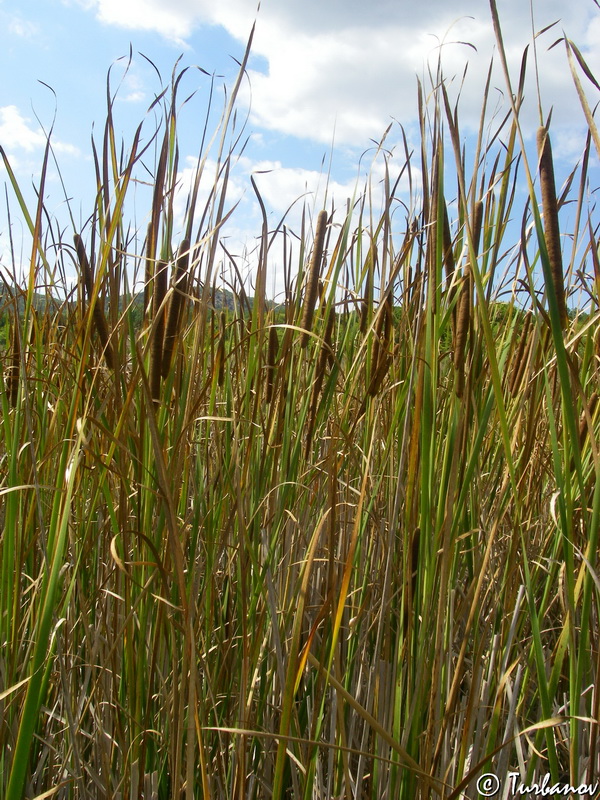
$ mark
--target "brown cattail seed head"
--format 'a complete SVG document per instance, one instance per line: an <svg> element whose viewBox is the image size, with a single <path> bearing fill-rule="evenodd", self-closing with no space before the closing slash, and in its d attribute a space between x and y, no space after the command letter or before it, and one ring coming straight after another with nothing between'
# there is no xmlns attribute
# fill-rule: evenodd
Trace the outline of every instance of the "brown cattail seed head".
<svg viewBox="0 0 600 800"><path fill-rule="evenodd" d="M309 332L311 328L315 305L317 297L324 245L328 214L323 210L318 214L312 256L309 268L308 280L305 297L301 326L304 330L301 341L301 346L305 348L309 340Z"/></svg>
<svg viewBox="0 0 600 800"><path fill-rule="evenodd" d="M508 388L511 396L515 397L520 389L525 369L533 343L532 333L533 321L533 314L528 310L521 330L518 334L518 346L511 366L511 370Z"/></svg>
<svg viewBox="0 0 600 800"><path fill-rule="evenodd" d="M224 383L225 371L225 352L226 330L226 314L223 309L220 314L220 332L219 337L217 358L218 362L218 374L217 378L219 387L222 387Z"/></svg>
<svg viewBox="0 0 600 800"><path fill-rule="evenodd" d="M20 356L21 352L18 321L17 318L17 312L15 312L15 318L12 330L12 344L11 365L8 369L7 382L7 389L10 405L14 408L17 403L20 367Z"/></svg>
<svg viewBox="0 0 600 800"><path fill-rule="evenodd" d="M549 135L545 127L540 127L537 132L537 144L539 160L540 182L544 220L545 239L552 282L552 286L547 290L553 292L557 305L561 328L565 330L568 320L565 293L558 212L551 145Z"/></svg>
<svg viewBox="0 0 600 800"><path fill-rule="evenodd" d="M274 375L276 367L277 358L279 347L279 342L277 330L274 326L269 329L269 334L267 360L267 380L266 401L271 402L273 394L273 389Z"/></svg>
<svg viewBox="0 0 600 800"><path fill-rule="evenodd" d="M114 369L114 355L112 346L109 340L109 334L108 327L102 307L96 298L92 311L94 324L102 346L105 360L107 365L110 369ZM92 271L81 236L75 232L74 237L74 242L88 297L88 302L92 300L94 288L94 279Z"/></svg>
<svg viewBox="0 0 600 800"><path fill-rule="evenodd" d="M154 279L153 296L153 337L151 347L151 365L150 370L152 399L156 401L160 398L160 384L162 372L162 361L164 334L164 308L163 303L167 290L167 263L163 261L157 261Z"/></svg>
<svg viewBox="0 0 600 800"><path fill-rule="evenodd" d="M175 342L183 314L183 308L187 286L190 243L186 237L181 243L175 269L173 285L173 291L169 305L162 356L162 377L166 379L170 366Z"/></svg>

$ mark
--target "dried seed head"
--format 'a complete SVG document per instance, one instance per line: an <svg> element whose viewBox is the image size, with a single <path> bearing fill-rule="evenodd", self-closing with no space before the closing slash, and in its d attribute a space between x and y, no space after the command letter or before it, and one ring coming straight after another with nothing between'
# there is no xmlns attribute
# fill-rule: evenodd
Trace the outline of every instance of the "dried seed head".
<svg viewBox="0 0 600 800"><path fill-rule="evenodd" d="M279 342L277 330L274 326L269 329L269 335L267 359L267 378L266 401L271 402L273 394L274 373L275 373L277 358L279 347Z"/></svg>
<svg viewBox="0 0 600 800"><path fill-rule="evenodd" d="M167 290L167 262L161 260L156 262L156 270L154 278L152 311L153 321L153 328L151 350L150 377L152 399L158 401L160 394L160 386L162 371L162 361L164 334L164 324L165 312L163 303Z"/></svg>
<svg viewBox="0 0 600 800"><path fill-rule="evenodd" d="M170 366L175 342L183 314L183 309L187 285L190 243L186 237L181 243L174 273L173 288L168 312L162 356L162 377L166 379Z"/></svg>
<svg viewBox="0 0 600 800"><path fill-rule="evenodd" d="M405 634L408 630L417 588L419 562L420 538L420 528L416 527L411 538L410 547L410 561L407 553L406 563L408 576L405 582L405 589L406 593L404 614L403 619L403 626Z"/></svg>
<svg viewBox="0 0 600 800"><path fill-rule="evenodd" d="M333 333L335 324L336 316L335 310L332 305L328 316L317 368L317 375L319 379L323 378L328 364L334 359L333 350Z"/></svg>
<svg viewBox="0 0 600 800"><path fill-rule="evenodd" d="M483 215L484 205L482 200L477 200L474 207L472 226L473 243L476 256L479 254L479 250L483 220Z"/></svg>
<svg viewBox="0 0 600 800"><path fill-rule="evenodd" d="M364 295L360 304L360 331L363 336L366 333L369 320L369 314L372 303L372 276L370 267L368 268L365 285Z"/></svg>
<svg viewBox="0 0 600 800"><path fill-rule="evenodd" d="M309 268L308 280L305 297L301 326L304 330L301 341L301 346L305 348L309 340L309 332L311 329L314 310L318 292L318 287L323 255L326 228L328 216L326 210L319 211L317 219L312 256Z"/></svg>
<svg viewBox="0 0 600 800"><path fill-rule="evenodd" d="M224 383L225 367L225 350L226 328L226 314L223 309L220 314L219 329L220 327L216 358L218 371L217 378L218 387L222 387Z"/></svg>
<svg viewBox="0 0 600 800"><path fill-rule="evenodd" d="M519 391L525 369L533 343L532 332L533 315L529 310L525 317L522 329L520 332L515 331L515 335L519 336L519 341L517 351L511 363L512 370L510 376L508 387L510 394L514 397Z"/></svg>
<svg viewBox="0 0 600 800"><path fill-rule="evenodd" d="M367 390L367 395L371 397L375 397L379 391L392 362L392 355L387 351L380 355L376 368L372 375L372 377Z"/></svg>
<svg viewBox="0 0 600 800"><path fill-rule="evenodd" d="M579 442L580 450L582 450L586 441L589 437L589 430L587 422L587 415L585 409L581 414L579 424ZM592 419L595 414L598 403L599 396L597 392L593 392L589 400L588 407L589 415Z"/></svg>
<svg viewBox="0 0 600 800"><path fill-rule="evenodd" d="M458 397L462 396L464 386L465 360L465 354L468 335L470 329L471 307L471 292L470 269L467 265L464 272L459 291L459 296L457 305L456 322L456 327L454 341L454 364L457 378L456 385L456 390Z"/></svg>
<svg viewBox="0 0 600 800"><path fill-rule="evenodd" d="M81 236L76 232L73 237L73 238L85 288L89 300L93 293L93 286L94 282L92 272Z"/></svg>
<svg viewBox="0 0 600 800"><path fill-rule="evenodd" d="M388 356L391 333L393 313L393 298L390 290L387 295L383 303L378 311L374 332L371 354L371 375L376 374L380 367L380 362Z"/></svg>
<svg viewBox="0 0 600 800"><path fill-rule="evenodd" d="M548 288L548 292L552 292L556 300L561 328L565 329L568 322L565 293L558 212L551 145L549 135L545 127L540 127L537 132L537 144L539 160L540 182L544 220L545 239L552 282L552 286Z"/></svg>
<svg viewBox="0 0 600 800"><path fill-rule="evenodd" d="M313 385L311 398L310 409L307 426L305 453L308 458L312 441L321 390L327 370L328 363L335 358L332 351L333 333L336 317L335 310L332 306L329 313L316 369L315 379Z"/></svg>
<svg viewBox="0 0 600 800"><path fill-rule="evenodd" d="M105 362L110 369L114 369L114 355L112 346L110 342L109 332L107 323L103 308L96 297L92 311L94 324L102 345ZM89 302L92 301L94 286L94 278L81 236L75 232L74 237L74 242L81 271L83 275Z"/></svg>
<svg viewBox="0 0 600 800"><path fill-rule="evenodd" d="M443 260L446 273L446 279L451 285L455 270L455 263L452 240L446 203L444 202L443 236Z"/></svg>
<svg viewBox="0 0 600 800"><path fill-rule="evenodd" d="M467 263L464 270L459 292L455 317L454 348L454 364L456 372L456 394L461 397L464 390L466 363L466 348L471 325L473 305L473 268L471 264ZM475 203L471 228L471 232L473 240L474 256L478 255L483 219L483 202L479 200Z"/></svg>
<svg viewBox="0 0 600 800"><path fill-rule="evenodd" d="M17 404L19 380L20 368L20 358L21 352L18 321L16 317L17 313L15 310L15 319L12 328L12 344L11 365L8 369L7 382L7 391L10 405L14 408Z"/></svg>
<svg viewBox="0 0 600 800"><path fill-rule="evenodd" d="M144 299L143 304L144 320L148 319L151 309L151 300L152 282L154 271L156 247L156 239L153 225L151 221L148 226L147 232L146 243L145 273L144 278Z"/></svg>

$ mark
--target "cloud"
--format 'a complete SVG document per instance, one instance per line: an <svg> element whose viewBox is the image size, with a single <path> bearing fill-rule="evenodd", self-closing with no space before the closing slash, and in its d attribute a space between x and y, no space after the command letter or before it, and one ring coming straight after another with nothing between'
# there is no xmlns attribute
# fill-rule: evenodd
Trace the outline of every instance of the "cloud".
<svg viewBox="0 0 600 800"><path fill-rule="evenodd" d="M489 12L479 4L464 1L448 10L447 4L421 3L412 11L391 11L385 3L375 3L376 8L390 10L389 17L375 13L372 21L362 23L360 12L352 3L336 24L330 15L337 2L327 3L324 19L313 1L303 8L303 14L264 20L262 34L260 18L255 47L268 61L268 74L252 74L253 109L255 122L263 126L328 142L334 126L338 143L355 144L380 135L392 117L404 123L416 117L416 77L420 76L426 92L429 88L428 69L435 73L439 57L447 84L454 84L454 97L461 86L461 121L473 130L478 124L483 100L484 86L491 58L494 54L497 67L492 80L492 102L502 98L507 109L507 92L501 71ZM572 124L574 115L583 120L565 58L564 47L547 50L561 35L560 24L542 35L537 42L541 94L546 102L545 114L555 104L554 124ZM568 14L563 26L576 41L580 41L592 68L598 61L589 31L600 17L582 13L583 3L568 11L552 0L541 5L537 30ZM532 30L525 3L502 3L506 51L513 79L517 81L524 48L532 41ZM527 93L533 113L525 122L534 125L537 111L534 60L530 47ZM464 86L461 81L467 68Z"/></svg>
<svg viewBox="0 0 600 800"><path fill-rule="evenodd" d="M370 155L360 164L356 164L355 176L344 182L328 178L327 172L296 167L286 167L279 160L255 159L243 155L233 162L228 182L225 214L234 209L220 231L218 237L225 249L219 249L213 275L229 284L236 281L230 258L234 261L248 291L253 292L259 257L262 217L260 205L249 178L254 181L267 215L267 226L270 245L268 264L267 289L269 296L281 299L284 292L284 257L291 263L293 275L296 271L301 250L298 239L304 227L309 242L311 238L311 226L321 208L334 209L334 225L341 226L348 212L348 202L353 200L352 229L360 224L361 198L366 195L376 217L380 213L384 194L383 182L386 176L386 162L381 151L374 160ZM197 159L188 157L178 175L178 189L174 198L175 242L180 240L185 223L186 202L192 188L198 164ZM196 226L200 221L211 196L217 165L213 159L206 160L197 199ZM401 166L388 154L387 161L390 183L394 184ZM396 197L405 196L407 189L406 178L397 187ZM401 209L400 229L404 230L405 210ZM417 190L420 184L418 170L413 177ZM396 199L392 206L392 213L400 204Z"/></svg>
<svg viewBox="0 0 600 800"><path fill-rule="evenodd" d="M6 150L20 149L29 152L45 146L47 138L41 128L33 129L30 120L22 116L18 108L13 105L0 107L0 141Z"/></svg>
<svg viewBox="0 0 600 800"><path fill-rule="evenodd" d="M435 71L440 51L446 79L454 82L457 93L467 62L469 66L461 97L462 123L475 129L479 120L485 77L496 45L488 5L480 0L458 0L450 5L444 0L430 0L426 3L400 4L395 0L327 0L262 0L252 51L267 63L267 72L251 71L253 123L275 131L329 143L335 127L336 143L360 146L369 138L378 138L393 117L403 123L416 117L416 79L427 75L428 65ZM565 32L580 45L593 71L600 69L596 44L600 27L600 12L592 0L566 4L561 0L545 0L535 5L534 27L537 32L556 21L560 22L536 41L542 97L556 105L554 124L573 124L573 116L582 120L562 46L548 52L548 47ZM128 27L157 30L168 37L191 40L195 27L202 24L220 25L244 45L256 15L256 4L247 0L229 0L225 3L212 3L207 0L174 0L167 6L158 0L95 0L96 15L104 22ZM524 49L533 39L529 5L521 0L505 0L501 5L501 23L513 78L517 79ZM536 91L532 53L527 91L533 113L527 123L535 125ZM499 68L493 78L493 102L508 95Z"/></svg>
<svg viewBox="0 0 600 800"><path fill-rule="evenodd" d="M128 71L124 78L117 97L117 102L130 103L138 103L144 101L147 95L145 88L143 79L138 75Z"/></svg>
<svg viewBox="0 0 600 800"><path fill-rule="evenodd" d="M18 16L11 16L8 21L7 26L10 35L25 39L30 39L35 37L39 32L39 26L31 21Z"/></svg>
<svg viewBox="0 0 600 800"><path fill-rule="evenodd" d="M0 143L8 154L13 164L18 163L12 153L21 151L32 153L45 147L48 138L41 127L33 127L31 120L23 116L18 108L14 105L0 107ZM75 156L81 155L79 149L71 144L52 139L52 146L55 151Z"/></svg>
<svg viewBox="0 0 600 800"><path fill-rule="evenodd" d="M134 30L155 31L180 45L184 44L197 22L207 20L209 16L206 2L202 0L192 3L187 0L171 0L167 6L162 0L76 0L85 10L95 9L97 18L103 23Z"/></svg>

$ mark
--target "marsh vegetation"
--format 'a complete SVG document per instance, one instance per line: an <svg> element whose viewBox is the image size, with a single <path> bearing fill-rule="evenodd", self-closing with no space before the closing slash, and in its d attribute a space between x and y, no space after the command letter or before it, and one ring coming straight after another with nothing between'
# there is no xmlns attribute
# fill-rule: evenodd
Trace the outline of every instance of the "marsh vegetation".
<svg viewBox="0 0 600 800"><path fill-rule="evenodd" d="M12 216L20 215L32 237L24 279L3 264L6 332L2 361L0 599L0 795L5 798L357 798L474 797L481 773L519 771L525 781L545 773L577 785L600 777L598 722L600 716L597 559L600 516L598 374L600 352L598 219L588 173L600 142L591 111L586 146L563 188L554 186L548 119L540 119L539 161L524 144L520 124L525 58L521 75L509 77L514 103L504 118L487 119L488 88L482 100L482 124L472 160L465 157L458 115L442 79L419 91L421 150L406 149L401 173L386 176L382 213L375 216L364 192L343 208L305 209L300 230L263 225L252 292L219 237L228 212L227 183L234 156L235 86L223 112L217 175L203 207L197 201L205 174L201 157L181 226L172 208L178 174L178 76L154 104L165 117L152 139L141 126L127 146L118 143L110 104L102 142L94 152L98 186L85 225L61 229L43 206L50 148L42 165L37 207L29 208L5 157ZM129 225L126 200L155 147L150 206L143 231ZM265 293L274 238L285 239L285 297L275 305ZM564 41L565 60L585 99L594 79L574 45ZM78 282L62 286L64 301L38 303L37 296L76 266ZM230 303L216 303L222 261L231 272ZM143 302L129 302L136 279L144 285ZM571 228L559 230L567 205ZM400 175L409 193L396 192Z"/></svg>

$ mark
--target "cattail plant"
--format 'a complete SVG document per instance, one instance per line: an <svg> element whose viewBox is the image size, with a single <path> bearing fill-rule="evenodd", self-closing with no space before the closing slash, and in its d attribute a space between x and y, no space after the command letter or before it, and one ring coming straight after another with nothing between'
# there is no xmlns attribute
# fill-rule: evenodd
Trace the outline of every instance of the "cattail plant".
<svg viewBox="0 0 600 800"><path fill-rule="evenodd" d="M309 333L311 329L315 306L318 293L319 281L322 263L326 229L328 215L325 210L321 210L318 215L313 246L313 250L308 273L308 277L305 295L301 325L304 330L301 340L301 347L306 347L310 337Z"/></svg>
<svg viewBox="0 0 600 800"><path fill-rule="evenodd" d="M579 427L579 447L581 451L589 438L590 430L588 423L588 415L585 410L580 414ZM595 390L590 397L588 403L588 409L589 417L592 421L598 406L599 394Z"/></svg>
<svg viewBox="0 0 600 800"><path fill-rule="evenodd" d="M224 383L226 351L225 352L226 334L226 314L224 310L221 310L219 318L219 338L217 346L216 359L217 382L219 387L222 387Z"/></svg>
<svg viewBox="0 0 600 800"><path fill-rule="evenodd" d="M405 635L407 634L409 625L412 621L413 617L413 606L418 583L418 575L420 544L420 528L416 527L411 538L409 551L404 558L404 562L406 569L406 575L404 589L404 601L405 605L403 619L403 626Z"/></svg>
<svg viewBox="0 0 600 800"><path fill-rule="evenodd" d="M387 354L391 339L393 316L393 297L391 288L386 291L385 297L380 307L375 326L371 353L372 371L376 370L379 363Z"/></svg>
<svg viewBox="0 0 600 800"><path fill-rule="evenodd" d="M11 354L10 365L7 370L7 391L10 404L13 408L17 405L21 356L21 342L19 334L19 326L17 316L17 312L15 311L15 317L13 321L11 341Z"/></svg>
<svg viewBox="0 0 600 800"><path fill-rule="evenodd" d="M457 289L455 281L455 274L456 268L453 245L446 202L443 203L443 258L447 283L449 287L449 304L453 304ZM452 313L452 321L454 333L456 330L456 322L458 311L455 304Z"/></svg>
<svg viewBox="0 0 600 800"><path fill-rule="evenodd" d="M123 171L111 121L107 124L100 192L88 198L100 245L75 243L89 331L118 367L92 371L94 391L86 391L95 351L81 345L81 316L65 285L59 313L40 287L57 287L68 248L39 187L37 215L26 214L34 245L28 287L0 319L6 387L0 398L0 798L45 797L210 798L263 800L356 798L475 797L482 769L501 777L522 766L524 781L539 773L576 785L600 773L597 557L599 528L597 239L592 170L574 169L578 213L564 245L573 244L573 277L592 304L559 330L544 244L514 233L513 219L530 220L535 186L525 201L520 190L529 152L518 144L521 91L507 117L483 112L475 156L458 128L458 109L443 116L441 96L449 84L439 72L419 95L420 147L386 162L382 210L371 187L342 211L319 212L310 256L303 222L297 255L281 226L270 235L264 217L259 294L249 299L238 271L231 304L221 304L217 260L228 219L226 186L239 132L229 100L215 147L216 178L207 187L205 140L182 220L173 220L177 176L177 117L165 107L168 138L147 134L144 160ZM265 275L281 266L273 257L279 235L284 235L285 310L266 296ZM146 263L144 322L127 277ZM553 325L536 292L534 271L542 256ZM147 209L130 201L129 188L151 178ZM23 194L0 146L14 202L25 212ZM151 220L147 238L127 216L132 209ZM99 291L112 303L108 330L101 325ZM402 161L407 181L394 185L386 176ZM125 353L132 355L126 388L118 368ZM169 250L179 229L186 231L174 258ZM105 276L95 275L93 253L100 252Z"/></svg>
<svg viewBox="0 0 600 800"><path fill-rule="evenodd" d="M151 316L152 290L155 265L156 239L152 222L150 222L147 229L146 243L144 265L144 285L143 302L144 322L147 323Z"/></svg>
<svg viewBox="0 0 600 800"><path fill-rule="evenodd" d="M456 394L461 397L464 389L466 358L465 353L468 336L471 324L473 297L473 281L471 265L467 262L463 274L459 290L459 295L457 303L454 343L454 365L456 372ZM475 204L472 225L472 233L475 258L478 253L483 217L483 202L478 200Z"/></svg>
<svg viewBox="0 0 600 800"><path fill-rule="evenodd" d="M320 394L324 379L326 375L328 365L333 357L333 333L335 326L336 314L333 305L329 311L328 317L316 367L315 377L312 388L305 447L307 457L310 450L316 419Z"/></svg>
<svg viewBox="0 0 600 800"><path fill-rule="evenodd" d="M443 203L443 258L447 283L451 284L454 277L455 267L455 262L453 244L450 227L446 202Z"/></svg>
<svg viewBox="0 0 600 800"><path fill-rule="evenodd" d="M531 351L534 344L533 327L534 319L530 310L526 314L521 328L515 326L515 336L517 343L517 348L513 355L511 362L508 383L508 390L511 396L515 397L522 388L521 386Z"/></svg>
<svg viewBox="0 0 600 800"><path fill-rule="evenodd" d="M279 340L277 330L273 325L269 330L269 334L266 366L267 374L267 379L265 399L267 403L271 402L273 398L274 377L276 368L279 345Z"/></svg>
<svg viewBox="0 0 600 800"><path fill-rule="evenodd" d="M372 257L372 252L370 249L368 258L367 271L363 295L360 302L360 332L364 337L368 327L370 314L373 303L373 279L372 275L373 269Z"/></svg>
<svg viewBox="0 0 600 800"><path fill-rule="evenodd" d="M367 393L370 397L374 397L378 392L390 366L391 361L390 354L390 346L393 317L393 297L391 289L387 291L386 296L379 311L375 326L371 355L371 377Z"/></svg>
<svg viewBox="0 0 600 800"><path fill-rule="evenodd" d="M150 384L152 399L156 402L160 396L160 387L162 372L165 309L164 302L167 292L168 277L167 273L168 265L166 261L157 260L153 283L151 348L150 371Z"/></svg>
<svg viewBox="0 0 600 800"><path fill-rule="evenodd" d="M545 241L548 257L551 279L551 284L548 288L553 294L556 301L561 329L566 329L568 319L565 292L558 212L552 152L550 138L546 127L542 126L537 130L537 143L544 224Z"/></svg>
<svg viewBox="0 0 600 800"><path fill-rule="evenodd" d="M168 310L162 356L162 375L163 379L167 377L172 359L174 346L182 317L187 287L190 252L190 240L186 238L181 242L173 276L172 293Z"/></svg>
<svg viewBox="0 0 600 800"><path fill-rule="evenodd" d="M110 369L114 369L114 357L112 345L109 339L108 325L103 309L97 297L92 310L94 324L101 343L103 354L107 365ZM94 277L80 234L74 233L74 242L80 267L88 297L88 302L92 302L94 290Z"/></svg>

